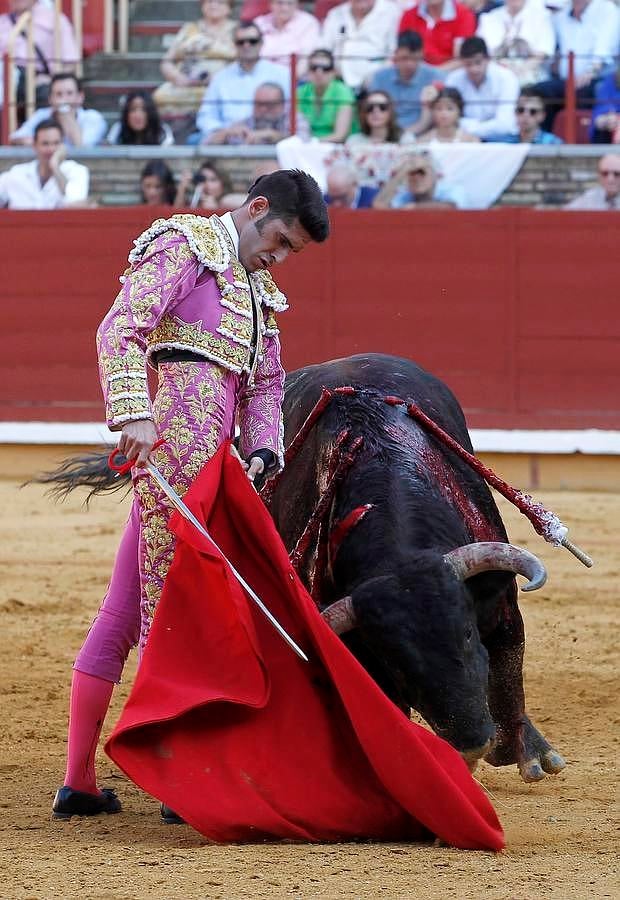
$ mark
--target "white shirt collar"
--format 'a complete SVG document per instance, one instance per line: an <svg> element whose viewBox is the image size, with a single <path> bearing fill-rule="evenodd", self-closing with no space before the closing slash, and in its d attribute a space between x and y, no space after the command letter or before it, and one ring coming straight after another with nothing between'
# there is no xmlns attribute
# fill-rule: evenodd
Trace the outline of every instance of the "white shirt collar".
<svg viewBox="0 0 620 900"><path fill-rule="evenodd" d="M220 220L226 229L233 243L235 251L235 255L239 258L239 236L230 211L220 217Z"/></svg>

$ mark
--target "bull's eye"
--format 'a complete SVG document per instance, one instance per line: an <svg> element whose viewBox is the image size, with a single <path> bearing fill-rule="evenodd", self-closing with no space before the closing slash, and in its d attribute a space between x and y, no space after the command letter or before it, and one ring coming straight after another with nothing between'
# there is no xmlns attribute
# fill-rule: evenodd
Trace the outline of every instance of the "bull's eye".
<svg viewBox="0 0 620 900"><path fill-rule="evenodd" d="M465 638L467 642L470 642L473 636L473 629L471 625L466 628L465 634Z"/></svg>

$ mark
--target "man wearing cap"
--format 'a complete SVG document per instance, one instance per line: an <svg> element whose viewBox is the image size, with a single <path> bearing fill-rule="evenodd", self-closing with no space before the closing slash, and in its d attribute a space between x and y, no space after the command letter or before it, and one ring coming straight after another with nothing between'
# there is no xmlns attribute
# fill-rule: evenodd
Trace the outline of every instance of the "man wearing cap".
<svg viewBox="0 0 620 900"><path fill-rule="evenodd" d="M409 155L380 191L373 203L374 209L461 209L467 207L466 193L457 185L447 183L443 181L430 156L426 154Z"/></svg>

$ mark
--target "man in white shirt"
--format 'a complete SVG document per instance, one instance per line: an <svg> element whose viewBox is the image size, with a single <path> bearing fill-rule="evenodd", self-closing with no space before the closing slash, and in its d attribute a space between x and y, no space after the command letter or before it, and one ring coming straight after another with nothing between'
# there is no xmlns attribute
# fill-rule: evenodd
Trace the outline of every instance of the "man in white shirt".
<svg viewBox="0 0 620 900"><path fill-rule="evenodd" d="M564 96L566 80L568 73L568 54L571 50L575 54L574 69L578 105L591 106L596 84L603 69L611 64L619 50L620 38L620 12L613 0L573 0L569 5L555 14L553 23L557 39L559 58L558 76L537 85L541 94L551 102L547 104L548 115L543 126L550 131L557 111L564 106Z"/></svg>
<svg viewBox="0 0 620 900"><path fill-rule="evenodd" d="M350 0L331 9L324 21L320 45L334 54L340 72L345 83L354 90L359 89L364 81L378 68L388 63L395 49L398 26L402 12L395 0Z"/></svg>
<svg viewBox="0 0 620 900"><path fill-rule="evenodd" d="M286 101L290 95L290 73L288 68L260 58L262 43L262 36L260 30L254 23L240 22L235 31L235 42L237 49L237 61L224 67L213 76L206 91L196 119L201 141L208 142L213 133L222 130L252 115L254 96L257 88L266 83L275 84L281 87Z"/></svg>
<svg viewBox="0 0 620 900"><path fill-rule="evenodd" d="M34 133L38 124L51 118L57 121L61 129L67 147L94 146L102 142L108 130L104 117L95 109L83 109L84 97L78 77L71 73L57 73L51 78L49 97L50 106L36 110L17 130L10 135L10 144L32 146Z"/></svg>
<svg viewBox="0 0 620 900"><path fill-rule="evenodd" d="M38 124L35 129L33 148L37 157L30 162L16 165L0 174L0 206L15 210L46 210L82 206L86 205L89 186L89 172L86 167L70 160L65 160L66 148L63 143L63 135L59 126L54 120L47 120Z"/></svg>
<svg viewBox="0 0 620 900"><path fill-rule="evenodd" d="M513 72L497 63L490 61L486 44L481 37L465 38L461 46L459 55L463 63L463 68L450 72L446 79L446 85L459 90L464 102L464 116L461 120L461 126L465 131L483 138L492 134L517 132L515 109L520 90L519 81Z"/></svg>

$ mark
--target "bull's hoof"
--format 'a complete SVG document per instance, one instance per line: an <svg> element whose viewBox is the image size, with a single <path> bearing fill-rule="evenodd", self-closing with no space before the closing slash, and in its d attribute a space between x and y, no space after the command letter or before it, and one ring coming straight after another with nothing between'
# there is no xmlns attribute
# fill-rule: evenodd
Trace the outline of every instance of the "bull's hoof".
<svg viewBox="0 0 620 900"><path fill-rule="evenodd" d="M524 782L531 783L542 780L546 774L557 774L565 768L566 763L562 756L552 747L525 715L522 724L509 735L500 732L500 738L497 745L486 758L487 762L496 766L501 766L516 763L521 776Z"/></svg>

